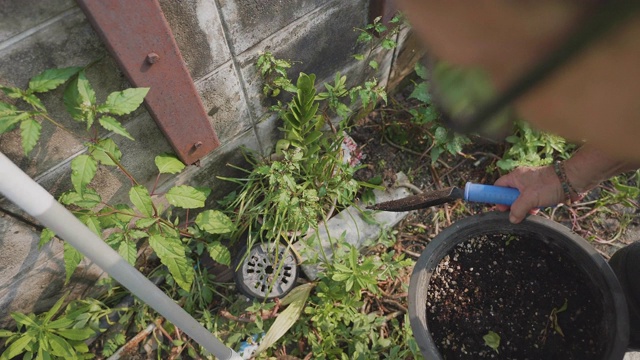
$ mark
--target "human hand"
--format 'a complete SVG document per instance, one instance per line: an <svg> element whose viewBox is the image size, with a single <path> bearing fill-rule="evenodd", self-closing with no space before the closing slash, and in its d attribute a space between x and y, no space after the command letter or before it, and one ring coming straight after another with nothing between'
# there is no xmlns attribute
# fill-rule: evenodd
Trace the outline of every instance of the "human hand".
<svg viewBox="0 0 640 360"><path fill-rule="evenodd" d="M540 207L551 206L555 205L564 201L564 196L561 184L552 166L545 166L541 167L521 167L514 170L508 174L501 177L495 182L495 185L509 187L518 189L521 192L519 196L510 207L505 205L496 205L497 209L501 211L506 211L510 209L510 213L509 220L513 223L518 223L522 221L528 213L535 214Z"/></svg>

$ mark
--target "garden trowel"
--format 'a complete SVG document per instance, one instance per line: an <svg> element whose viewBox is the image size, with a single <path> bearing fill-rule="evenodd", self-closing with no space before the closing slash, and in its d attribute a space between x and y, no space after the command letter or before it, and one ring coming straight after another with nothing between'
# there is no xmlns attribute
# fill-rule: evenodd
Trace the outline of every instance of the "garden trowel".
<svg viewBox="0 0 640 360"><path fill-rule="evenodd" d="M463 189L456 187L451 187L439 190L428 191L401 199L384 202L367 207L368 209L385 211L398 212L407 211L426 208L451 202L460 199L467 201L495 204L511 205L519 195L519 191L513 188L479 184L468 182Z"/></svg>

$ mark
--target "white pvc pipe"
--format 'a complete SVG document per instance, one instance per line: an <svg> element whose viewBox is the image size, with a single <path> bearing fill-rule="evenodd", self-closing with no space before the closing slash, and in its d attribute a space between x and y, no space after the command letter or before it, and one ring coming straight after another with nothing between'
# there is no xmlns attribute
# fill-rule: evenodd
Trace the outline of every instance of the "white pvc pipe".
<svg viewBox="0 0 640 360"><path fill-rule="evenodd" d="M126 261L121 256L81 222L75 216L59 203L43 188L8 159L4 154L0 153L0 193L46 226L106 272L128 290L188 335L220 360L238 360L242 359L236 352L227 347L149 280Z"/></svg>

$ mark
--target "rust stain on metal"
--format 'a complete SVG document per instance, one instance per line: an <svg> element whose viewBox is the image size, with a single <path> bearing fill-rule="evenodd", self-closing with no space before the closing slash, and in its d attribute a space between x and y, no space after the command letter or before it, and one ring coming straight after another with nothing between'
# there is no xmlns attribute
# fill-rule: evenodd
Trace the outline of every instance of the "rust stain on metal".
<svg viewBox="0 0 640 360"><path fill-rule="evenodd" d="M187 164L192 164L220 145L218 138L209 121L208 117L167 22L162 11L158 0L77 0L78 3L131 83L137 87L151 87L145 99L145 104L149 112L165 135L181 160Z"/></svg>

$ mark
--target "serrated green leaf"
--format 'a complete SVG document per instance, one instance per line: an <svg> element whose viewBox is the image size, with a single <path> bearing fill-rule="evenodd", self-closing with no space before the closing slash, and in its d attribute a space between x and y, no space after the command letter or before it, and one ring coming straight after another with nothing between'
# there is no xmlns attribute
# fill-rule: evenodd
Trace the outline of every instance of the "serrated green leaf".
<svg viewBox="0 0 640 360"><path fill-rule="evenodd" d="M41 133L41 126L39 122L33 119L24 119L20 124L22 145L25 155L32 151L40 137Z"/></svg>
<svg viewBox="0 0 640 360"><path fill-rule="evenodd" d="M120 150L114 141L110 138L106 138L99 141L97 144L93 144L89 147L89 151L92 157L103 165L114 166L118 165L112 160L114 159L119 162L121 160L122 154Z"/></svg>
<svg viewBox="0 0 640 360"><path fill-rule="evenodd" d="M141 229L145 229L148 228L157 223L158 219L154 218L150 217L152 218L146 218L140 219L135 222L136 227Z"/></svg>
<svg viewBox="0 0 640 360"><path fill-rule="evenodd" d="M115 215L117 219L125 224L129 223L133 218L135 215L135 211L129 206L125 204L119 204L115 206L115 211L116 211Z"/></svg>
<svg viewBox="0 0 640 360"><path fill-rule="evenodd" d="M38 249L40 249L52 239L55 237L55 233L51 230L48 228L44 228L41 233L40 238L38 245Z"/></svg>
<svg viewBox="0 0 640 360"><path fill-rule="evenodd" d="M416 85L413 90L409 97L412 98L416 99L426 104L430 104L431 102L431 97L429 93L429 87L427 83L425 82L421 82Z"/></svg>
<svg viewBox="0 0 640 360"><path fill-rule="evenodd" d="M93 232L97 235L100 236L102 231L100 222L97 217L98 216L92 215L81 215L77 218L82 222Z"/></svg>
<svg viewBox="0 0 640 360"><path fill-rule="evenodd" d="M0 90L1 90L10 98L14 99L18 99L22 97L24 92L20 89L16 87L11 87L1 86L0 84Z"/></svg>
<svg viewBox="0 0 640 360"><path fill-rule="evenodd" d="M72 116L74 120L87 123L87 129L90 128L95 117L95 112L96 98L95 93L87 79L84 71L80 71L77 77L72 81L69 84L65 90L64 97L64 103L67 110Z"/></svg>
<svg viewBox="0 0 640 360"><path fill-rule="evenodd" d="M158 169L159 173L164 174L174 174L179 173L185 168L185 164L180 161L177 156L173 154L165 153L155 157L155 163Z"/></svg>
<svg viewBox="0 0 640 360"><path fill-rule="evenodd" d="M8 330L0 329L0 338L8 337L11 336L15 334L14 332Z"/></svg>
<svg viewBox="0 0 640 360"><path fill-rule="evenodd" d="M59 198L59 202L65 205L74 205L84 209L91 209L95 207L100 204L102 200L99 194L94 190L86 187L82 195L76 192L70 191L62 194Z"/></svg>
<svg viewBox="0 0 640 360"><path fill-rule="evenodd" d="M166 266L178 285L186 291L190 290L193 280L195 274L191 263L188 257L186 257L185 247L179 239L175 238L166 238L160 235L153 235L149 237L149 244L160 259L162 263Z"/></svg>
<svg viewBox="0 0 640 360"><path fill-rule="evenodd" d="M46 92L54 89L65 82L70 78L79 72L83 68L79 67L66 67L68 68L54 69L48 69L37 75L32 78L29 83L28 88L30 91L35 93Z"/></svg>
<svg viewBox="0 0 640 360"><path fill-rule="evenodd" d="M214 210L206 210L199 214L196 218L195 222L201 230L211 234L222 234L229 233L237 229L229 217L220 211Z"/></svg>
<svg viewBox="0 0 640 360"><path fill-rule="evenodd" d="M382 48L389 50L394 49L397 45L397 44L394 40L390 39L383 39L382 43L381 44Z"/></svg>
<svg viewBox="0 0 640 360"><path fill-rule="evenodd" d="M4 115L0 115L0 134L13 130L17 124L24 120L29 118L32 114L28 112L14 113L12 114L8 112Z"/></svg>
<svg viewBox="0 0 640 360"><path fill-rule="evenodd" d="M151 198L147 189L143 186L139 185L136 185L131 188L129 192L129 196L130 200L135 207L141 213L146 216L149 217L153 216L153 204Z"/></svg>
<svg viewBox="0 0 640 360"><path fill-rule="evenodd" d="M302 313L302 311L311 291L315 285L314 283L307 283L294 288L289 294L282 299L282 304L288 304L288 307L280 313L261 341L256 353L257 354L265 350L275 344L296 322Z"/></svg>
<svg viewBox="0 0 640 360"><path fill-rule="evenodd" d="M377 70L379 66L377 61L373 60L372 59L369 63L369 66L374 69Z"/></svg>
<svg viewBox="0 0 640 360"><path fill-rule="evenodd" d="M135 140L128 132L120 123L119 121L114 118L110 116L104 116L99 119L100 125L107 130L112 131L117 134L127 138L131 140Z"/></svg>
<svg viewBox="0 0 640 360"><path fill-rule="evenodd" d="M82 260L83 257L82 254L69 244L65 242L63 249L63 255L66 275L65 284L69 282L70 279L78 265Z"/></svg>
<svg viewBox="0 0 640 360"><path fill-rule="evenodd" d="M87 107L91 106L96 105L96 98L95 93L90 84L88 80L84 71L80 71L77 78L78 80L78 89L79 95L83 105L87 106Z"/></svg>
<svg viewBox="0 0 640 360"><path fill-rule="evenodd" d="M171 205L182 208L189 209L204 207L206 198L207 198L211 190L204 188L196 188L186 185L172 187L166 194L166 198Z"/></svg>
<svg viewBox="0 0 640 360"><path fill-rule="evenodd" d="M428 79L428 73L427 69L424 65L419 62L417 62L414 68L416 73L421 79L426 80Z"/></svg>
<svg viewBox="0 0 640 360"><path fill-rule="evenodd" d="M18 110L14 105L0 101L0 117L5 116L15 115L16 114Z"/></svg>
<svg viewBox="0 0 640 360"><path fill-rule="evenodd" d="M135 244L135 243L128 241L125 241L121 242L118 248L118 253L130 264L134 266L137 258L137 250Z"/></svg>
<svg viewBox="0 0 640 360"><path fill-rule="evenodd" d="M81 108L81 101L78 89L78 79L76 78L70 82L65 89L63 97L63 102L67 111L72 117L76 121L83 121L83 112Z"/></svg>
<svg viewBox="0 0 640 360"><path fill-rule="evenodd" d="M129 114L138 108L142 103L150 88L131 88L125 90L111 93L107 98L104 104L98 108L98 112L119 115Z"/></svg>
<svg viewBox="0 0 640 360"><path fill-rule="evenodd" d="M71 181L73 185L76 192L82 196L85 189L87 185L91 182L95 175L97 171L97 161L90 156L82 154L78 156L72 160L71 165Z"/></svg>
<svg viewBox="0 0 640 360"><path fill-rule="evenodd" d="M448 132L446 131L448 130L443 127L438 127L435 132L434 135L434 136L436 143L441 144L442 144L446 143Z"/></svg>
<svg viewBox="0 0 640 360"><path fill-rule="evenodd" d="M95 113L96 97L95 93L86 77L85 72L81 71L78 75L77 80L78 92L80 99L80 107L83 113L83 117L87 125L87 130L91 127L95 118Z"/></svg>
<svg viewBox="0 0 640 360"><path fill-rule="evenodd" d="M231 254L228 248L219 241L214 241L206 245L207 249L210 256L213 260L221 264L225 265L230 266L231 262Z"/></svg>
<svg viewBox="0 0 640 360"><path fill-rule="evenodd" d="M108 245L114 249L117 249L120 243L124 240L124 236L123 233L119 232L112 232L105 240L105 241Z"/></svg>
<svg viewBox="0 0 640 360"><path fill-rule="evenodd" d="M46 109L39 98L36 96L32 94L26 94L22 96L22 99L26 102L31 105L38 110L45 111L46 111Z"/></svg>
<svg viewBox="0 0 640 360"><path fill-rule="evenodd" d="M132 229L127 232L126 235L128 239L138 240L142 238L147 237L148 235L146 232L139 230Z"/></svg>

